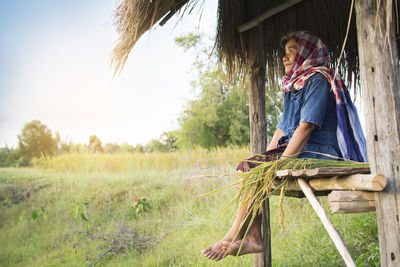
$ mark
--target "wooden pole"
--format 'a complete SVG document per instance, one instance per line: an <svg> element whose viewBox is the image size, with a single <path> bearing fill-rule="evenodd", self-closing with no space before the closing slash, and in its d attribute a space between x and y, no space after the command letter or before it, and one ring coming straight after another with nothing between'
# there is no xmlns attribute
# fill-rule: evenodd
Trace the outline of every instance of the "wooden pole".
<svg viewBox="0 0 400 267"><path fill-rule="evenodd" d="M374 0L356 0L355 2L359 56L362 87L362 98L364 109L368 157L372 173L381 173L387 178L387 186L383 192L376 193L375 197L378 226L379 242L381 266L400 266L400 249L399 212L400 206L400 173L399 169L400 161L400 98L399 91L400 85L397 47L395 33L394 14L391 21L386 17L393 14L386 14L387 8L392 4L392 0L384 0L380 1Z"/></svg>
<svg viewBox="0 0 400 267"><path fill-rule="evenodd" d="M332 223L328 215L319 202L315 196L311 188L308 184L304 179L300 178L298 181L299 185L312 206L320 219L339 252L346 264L346 266L356 267L355 263L347 249L347 248L342 239L339 233Z"/></svg>
<svg viewBox="0 0 400 267"><path fill-rule="evenodd" d="M248 32L248 45L250 68L249 104L250 134L251 155L260 154L266 150L266 125L265 102L265 74L266 70L264 48L264 39L262 27L260 24L258 27ZM261 267L271 267L271 238L270 225L269 198L263 205L263 223L262 230L265 249L264 253L254 254L254 266Z"/></svg>

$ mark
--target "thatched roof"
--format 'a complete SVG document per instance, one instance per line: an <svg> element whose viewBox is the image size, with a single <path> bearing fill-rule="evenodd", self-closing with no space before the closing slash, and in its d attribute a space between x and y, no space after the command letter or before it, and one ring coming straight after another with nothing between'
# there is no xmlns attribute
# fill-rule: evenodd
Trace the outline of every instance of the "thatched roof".
<svg viewBox="0 0 400 267"><path fill-rule="evenodd" d="M329 50L334 64L339 56L346 33L350 9L351 1L347 0L305 0L265 20L261 23L263 30L267 68L267 74L271 80L275 80L283 74L283 68L281 64L283 52L279 42L282 36L292 31L301 30L307 30L322 38ZM249 66L246 40L250 32L257 29L251 29L239 35L237 27L267 11L284 3L282 0L219 0L216 45L219 53L220 61L226 64L228 72L244 70ZM161 21L164 16L175 13L178 8L184 7L186 12L201 0L120 0L115 17L115 24L120 35L120 39L115 48L113 56L113 63L117 71L122 68L132 48L141 35L151 28L155 22ZM358 54L355 15L353 11L349 34L341 67L341 73L345 75L349 81L359 80L358 61Z"/></svg>
<svg viewBox="0 0 400 267"><path fill-rule="evenodd" d="M161 21L160 25L164 23L175 13L179 11L183 15L191 9L200 0L119 0L114 16L114 24L119 35L119 39L113 51L111 63L114 67L116 72L121 71L128 57L130 52L135 44L144 33L149 30L166 15L165 22Z"/></svg>

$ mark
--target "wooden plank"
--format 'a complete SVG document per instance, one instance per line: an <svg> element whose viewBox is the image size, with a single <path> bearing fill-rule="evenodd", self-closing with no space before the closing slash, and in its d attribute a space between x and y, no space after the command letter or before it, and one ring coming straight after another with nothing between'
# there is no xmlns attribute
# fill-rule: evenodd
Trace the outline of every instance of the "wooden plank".
<svg viewBox="0 0 400 267"><path fill-rule="evenodd" d="M268 18L269 18L293 6L303 1L304 0L290 0L282 4L267 11L261 15L237 27L240 34L255 27Z"/></svg>
<svg viewBox="0 0 400 267"><path fill-rule="evenodd" d="M358 173L365 174L370 173L370 168L360 167L323 167L319 168L312 169L292 170L280 170L275 173L279 177L325 177L340 176L353 174Z"/></svg>
<svg viewBox="0 0 400 267"><path fill-rule="evenodd" d="M346 264L346 266L356 267L355 263L350 254L344 242L339 233L331 221L327 213L323 208L315 196L311 188L305 180L299 177L298 181L299 185L322 222L324 226L335 245Z"/></svg>
<svg viewBox="0 0 400 267"><path fill-rule="evenodd" d="M373 192L357 191L332 191L328 196L328 201L331 202L340 202L359 201L375 201L375 195Z"/></svg>
<svg viewBox="0 0 400 267"><path fill-rule="evenodd" d="M314 191L344 190L361 191L383 191L387 183L386 179L383 175L363 174L354 174L346 176L325 178L319 178L309 179L309 184ZM286 188L289 191L300 191L301 189L295 180L289 178ZM282 180L278 178L273 181L272 188L274 189L279 187L282 181Z"/></svg>
<svg viewBox="0 0 400 267"><path fill-rule="evenodd" d="M376 204L374 200L370 200L372 201L362 201L342 202L329 202L331 213L336 214L358 213L375 211L376 209Z"/></svg>
<svg viewBox="0 0 400 267"><path fill-rule="evenodd" d="M386 20L386 5L393 3L389 1L364 0L356 0L355 3L359 58L362 89L361 96L364 108L366 136L368 157L372 173L381 173L387 178L387 185L384 191L376 194L376 210L378 226L379 242L381 266L400 266L400 225L399 221L400 205L400 135L400 99L399 58L395 36L395 20Z"/></svg>
<svg viewBox="0 0 400 267"><path fill-rule="evenodd" d="M354 174L348 176L336 177L317 179L310 179L309 183L311 187L315 190L328 190L326 189L335 190L344 190L367 191L383 191L386 185L386 179L383 175L377 174L379 175L367 174Z"/></svg>
<svg viewBox="0 0 400 267"><path fill-rule="evenodd" d="M284 170L280 170L276 172L276 176L279 177L291 177L292 175L292 170L290 169L286 169Z"/></svg>

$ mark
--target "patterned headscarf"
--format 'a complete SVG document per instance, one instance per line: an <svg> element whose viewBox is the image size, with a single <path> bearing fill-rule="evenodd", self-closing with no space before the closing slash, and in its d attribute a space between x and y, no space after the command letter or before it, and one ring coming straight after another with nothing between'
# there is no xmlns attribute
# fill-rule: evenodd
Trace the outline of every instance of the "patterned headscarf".
<svg viewBox="0 0 400 267"><path fill-rule="evenodd" d="M356 161L363 162L367 161L366 147L365 138L361 126L356 108L352 102L347 88L342 78L329 67L330 58L325 44L317 37L306 31L299 31L292 34L297 44L297 52L291 69L287 75L283 77L283 83L285 92L302 89L307 79L318 72L324 75L331 85L335 97L338 122L337 133L338 142L343 158Z"/></svg>

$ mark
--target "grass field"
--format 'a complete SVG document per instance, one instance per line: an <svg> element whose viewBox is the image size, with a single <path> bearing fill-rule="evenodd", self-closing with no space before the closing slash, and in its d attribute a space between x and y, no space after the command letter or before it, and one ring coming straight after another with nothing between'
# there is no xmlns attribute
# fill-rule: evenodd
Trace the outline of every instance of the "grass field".
<svg viewBox="0 0 400 267"><path fill-rule="evenodd" d="M252 266L252 256L230 257L220 262L211 262L201 255L201 250L223 236L232 222L233 206L221 216L220 211L233 196L236 188L205 197L198 195L230 183L235 177L232 171L235 164L204 164L204 159L202 164L190 164L176 163L179 167L131 169L127 168L107 170L99 163L77 168L17 169L8 168L0 169L0 266L117 266ZM277 208L278 198L273 196L271 202L272 223L272 248L273 266L345 266L328 235L306 200L285 198L283 205L285 231L280 233ZM374 266L379 262L376 217L374 212L350 215L331 215L331 219L341 234L358 266ZM99 155L78 155L89 162ZM326 199L321 197L322 204L327 206Z"/></svg>

